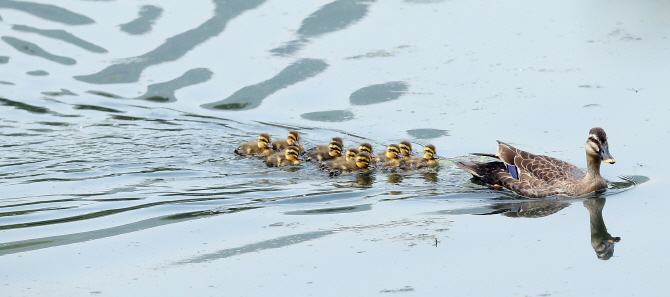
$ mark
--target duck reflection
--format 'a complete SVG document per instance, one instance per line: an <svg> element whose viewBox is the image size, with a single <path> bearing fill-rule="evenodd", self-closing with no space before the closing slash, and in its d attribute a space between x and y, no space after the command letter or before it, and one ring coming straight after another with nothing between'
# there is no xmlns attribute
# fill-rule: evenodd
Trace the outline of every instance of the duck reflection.
<svg viewBox="0 0 670 297"><path fill-rule="evenodd" d="M591 198L584 201L583 203L589 212L590 218L591 244L598 258L602 260L608 260L613 256L615 243L619 242L622 238L618 237L612 237L608 232L603 219L602 213L606 200L605 198Z"/></svg>
<svg viewBox="0 0 670 297"><path fill-rule="evenodd" d="M590 218L591 244L598 258L602 260L608 260L613 256L615 243L619 242L622 238L611 236L608 232L603 219L602 212L606 199L604 198L588 198L583 203L589 212ZM558 212L571 204L563 201L530 201L532 202L514 203L501 203L490 206L494 211L487 213L483 213L483 215L498 214L508 217L538 218L548 216Z"/></svg>

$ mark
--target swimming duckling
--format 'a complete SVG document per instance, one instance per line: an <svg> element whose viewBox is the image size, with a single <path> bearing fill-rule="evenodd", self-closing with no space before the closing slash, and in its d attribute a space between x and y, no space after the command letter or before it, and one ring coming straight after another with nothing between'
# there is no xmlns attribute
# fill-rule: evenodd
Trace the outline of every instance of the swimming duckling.
<svg viewBox="0 0 670 297"><path fill-rule="evenodd" d="M330 143L327 145L318 145L315 147L311 148L304 153L309 154L314 154L318 152L326 152L326 154L329 150L329 147ZM338 137L334 137L329 141L331 142L335 141L336 142L340 142L338 143L343 144L343 142L342 138Z"/></svg>
<svg viewBox="0 0 670 297"><path fill-rule="evenodd" d="M331 176L336 176L340 175L345 172L351 172L359 170L368 168L371 161L370 155L366 152L359 152L356 156L356 160L348 162L342 164L338 167L334 167L330 169L329 174Z"/></svg>
<svg viewBox="0 0 670 297"><path fill-rule="evenodd" d="M329 145L329 151L321 151L315 150L311 152L306 152L307 156L307 160L310 161L320 162L333 159L341 156L342 146L340 142L335 141L331 141Z"/></svg>
<svg viewBox="0 0 670 297"><path fill-rule="evenodd" d="M423 157L413 157L403 161L402 167L406 169L415 169L429 167L435 167L439 165L439 160L435 156L436 150L434 145L430 144L425 146L423 150L424 152Z"/></svg>
<svg viewBox="0 0 670 297"><path fill-rule="evenodd" d="M324 162L321 166L321 168L333 168L338 167L343 164L349 162L355 161L356 156L359 152L359 150L354 148L350 148L345 152L345 156L336 158L329 162Z"/></svg>
<svg viewBox="0 0 670 297"><path fill-rule="evenodd" d="M383 166L397 167L402 163L400 159L400 147L396 144L392 144L386 147L386 151L384 155L377 156L375 161L380 165Z"/></svg>
<svg viewBox="0 0 670 297"><path fill-rule="evenodd" d="M294 146L298 148L298 149L301 154L304 150L300 142L299 132L295 131L290 131L289 130L287 139L282 139L271 142L273 146L275 151L279 152L286 148L290 146Z"/></svg>
<svg viewBox="0 0 670 297"><path fill-rule="evenodd" d="M371 144L369 143L361 143L359 146L358 150L361 152L366 152L373 158L375 157L373 153L373 148Z"/></svg>
<svg viewBox="0 0 670 297"><path fill-rule="evenodd" d="M248 142L241 145L234 151L237 155L246 156L250 155L255 156L265 156L269 155L274 152L271 142L270 134L264 133L259 135L257 142Z"/></svg>
<svg viewBox="0 0 670 297"><path fill-rule="evenodd" d="M281 152L277 152L265 158L265 164L269 167L277 167L293 165L298 165L302 162L298 158L300 153L298 147L294 146L290 146Z"/></svg>
<svg viewBox="0 0 670 297"><path fill-rule="evenodd" d="M401 142L400 142L399 146L401 154L404 160L409 160L411 157L412 159L412 146L410 142L408 141L403 141Z"/></svg>

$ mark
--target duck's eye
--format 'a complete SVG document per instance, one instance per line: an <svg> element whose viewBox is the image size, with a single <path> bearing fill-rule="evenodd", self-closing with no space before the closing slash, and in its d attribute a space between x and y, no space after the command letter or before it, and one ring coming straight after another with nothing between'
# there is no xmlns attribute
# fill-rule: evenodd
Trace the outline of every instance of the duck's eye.
<svg viewBox="0 0 670 297"><path fill-rule="evenodd" d="M390 152L395 153L397 154L398 152L398 150L394 149L389 150Z"/></svg>

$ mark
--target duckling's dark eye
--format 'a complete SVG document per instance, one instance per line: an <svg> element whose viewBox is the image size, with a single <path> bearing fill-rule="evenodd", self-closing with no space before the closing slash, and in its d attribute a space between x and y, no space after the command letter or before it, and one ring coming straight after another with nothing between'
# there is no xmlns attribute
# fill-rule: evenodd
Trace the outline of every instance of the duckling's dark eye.
<svg viewBox="0 0 670 297"><path fill-rule="evenodd" d="M289 154L290 155L298 156L298 153L294 151L290 151Z"/></svg>

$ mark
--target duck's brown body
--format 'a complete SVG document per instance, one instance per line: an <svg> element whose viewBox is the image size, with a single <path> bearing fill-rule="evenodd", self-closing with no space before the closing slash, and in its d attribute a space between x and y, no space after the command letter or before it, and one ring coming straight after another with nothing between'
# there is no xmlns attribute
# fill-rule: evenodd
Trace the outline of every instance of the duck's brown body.
<svg viewBox="0 0 670 297"><path fill-rule="evenodd" d="M305 153L308 161L321 162L334 159L340 157L341 157L342 145L340 142L335 141L331 141L327 151L317 150L309 150Z"/></svg>
<svg viewBox="0 0 670 297"><path fill-rule="evenodd" d="M270 135L266 133L263 133L259 135L257 142L248 142L241 145L233 152L242 156L266 156L274 153L272 145L270 141Z"/></svg>
<svg viewBox="0 0 670 297"><path fill-rule="evenodd" d="M519 150L505 143L499 141L497 155L478 154L499 159L503 162L457 162L456 165L472 174L483 182L504 187L517 193L528 197L535 198L557 195L580 196L595 191L607 188L607 183L600 175L600 161L613 164L615 161L611 156L608 149L607 136L602 128L592 128L586 146L588 171L585 173L575 166L566 162L550 157L534 154ZM516 170L517 176L513 176Z"/></svg>
<svg viewBox="0 0 670 297"><path fill-rule="evenodd" d="M300 143L300 141L299 132L295 131L289 131L288 134L287 139L282 139L271 142L276 152L279 152L289 147L290 146L295 146L299 151L301 154L304 150L303 147Z"/></svg>
<svg viewBox="0 0 670 297"><path fill-rule="evenodd" d="M343 173L348 173L356 171L363 169L367 169L371 160L370 155L366 152L359 152L356 156L355 161L349 161L341 163L336 166L332 166L332 164L326 168L329 172L329 176L335 176L340 175Z"/></svg>
<svg viewBox="0 0 670 297"><path fill-rule="evenodd" d="M439 165L439 160L435 156L436 151L434 146L431 144L424 147L424 153L423 157L407 157L407 159L404 159L401 166L406 169L414 169L430 167L435 167Z"/></svg>
<svg viewBox="0 0 670 297"><path fill-rule="evenodd" d="M396 167L402 164L400 157L400 148L397 144L392 144L387 147L384 155L380 155L375 158L375 160L378 166L391 167Z"/></svg>
<svg viewBox="0 0 670 297"><path fill-rule="evenodd" d="M270 167L278 167L287 166L300 165L301 161L298 159L299 155L299 150L296 146L291 146L282 151L283 152L278 152L268 156L265 160L265 164Z"/></svg>

